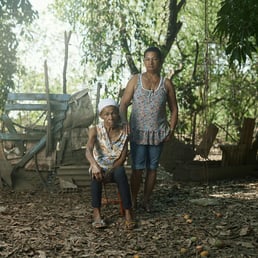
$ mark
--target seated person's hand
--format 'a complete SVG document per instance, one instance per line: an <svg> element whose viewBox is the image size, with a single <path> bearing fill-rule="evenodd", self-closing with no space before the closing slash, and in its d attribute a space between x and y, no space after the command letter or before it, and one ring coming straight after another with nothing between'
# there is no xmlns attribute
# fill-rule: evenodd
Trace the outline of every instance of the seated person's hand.
<svg viewBox="0 0 258 258"><path fill-rule="evenodd" d="M97 181L101 181L103 179L103 175L101 167L97 166L93 166L92 169L92 177L96 179Z"/></svg>

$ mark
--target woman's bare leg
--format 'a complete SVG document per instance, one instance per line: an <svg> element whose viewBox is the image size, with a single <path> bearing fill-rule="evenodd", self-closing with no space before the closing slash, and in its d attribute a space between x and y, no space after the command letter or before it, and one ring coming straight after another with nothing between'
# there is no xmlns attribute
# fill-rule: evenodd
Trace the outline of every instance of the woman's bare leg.
<svg viewBox="0 0 258 258"><path fill-rule="evenodd" d="M156 183L156 179L157 171L155 170L148 170L146 174L145 182L144 187L144 193L143 204L144 208L148 211L150 211L150 197L152 193Z"/></svg>
<svg viewBox="0 0 258 258"><path fill-rule="evenodd" d="M143 170L133 170L132 173L130 181L131 183L131 188L132 200L132 204L133 208L136 208L137 204L137 197L141 186L142 180L142 178Z"/></svg>

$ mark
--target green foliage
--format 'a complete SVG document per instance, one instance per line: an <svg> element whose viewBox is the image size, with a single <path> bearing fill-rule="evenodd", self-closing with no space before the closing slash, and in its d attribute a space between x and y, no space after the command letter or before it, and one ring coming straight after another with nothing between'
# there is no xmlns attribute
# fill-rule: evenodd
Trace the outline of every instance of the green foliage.
<svg viewBox="0 0 258 258"><path fill-rule="evenodd" d="M27 0L0 0L0 18L3 20L8 21L13 24L28 24L32 22L37 16L37 12L32 9L32 7L31 3Z"/></svg>
<svg viewBox="0 0 258 258"><path fill-rule="evenodd" d="M168 7L169 3L174 3L174 18L173 29L175 36L177 31L175 28L177 19L176 13L180 10L181 6L176 6L176 2L184 3L184 0L178 1L173 0L163 2L155 0L149 1L145 0L141 1L113 0L102 0L98 1L88 0L80 1L72 0L66 1L56 0L54 7L58 16L64 20L68 19L70 24L73 24L74 29L78 31L83 37L82 45L84 54L83 58L83 62L95 66L96 77L105 77L108 86L121 83L123 79L123 71L129 66L131 74L138 73L142 67L142 55L145 48L151 45L163 46L164 53L169 52L171 42L166 42L168 26L168 20L170 11ZM178 31L181 26L178 25Z"/></svg>
<svg viewBox="0 0 258 258"><path fill-rule="evenodd" d="M219 36L221 40L226 42L226 54L230 56L230 62L231 66L236 60L241 65L246 63L247 57L252 58L252 53L257 52L258 40L258 19L257 15L258 11L258 4L257 0L225 0L222 1L220 10L218 12L218 21L217 25L215 29L215 33Z"/></svg>
<svg viewBox="0 0 258 258"><path fill-rule="evenodd" d="M36 12L32 10L32 7L29 1L25 0L21 1L9 0L0 0L0 33L1 37L0 46L0 110L2 110L6 99L6 97L9 91L14 88L14 83L13 78L17 70L17 50L18 44L17 37L17 33L25 34L25 29L24 25L29 23L36 18L37 14Z"/></svg>
<svg viewBox="0 0 258 258"><path fill-rule="evenodd" d="M173 70L181 64L181 70L173 77L173 81L176 86L176 91L179 105L181 109L179 119L180 125L184 123L187 124L188 132L189 134L191 128L193 129L196 117L200 124L208 123L214 119L213 115L211 115L211 110L209 110L209 117L204 113L209 109L208 102L210 97L211 85L215 79L210 75L216 73L214 66L218 53L214 53L215 45L212 33L215 26L215 22L216 10L218 10L219 6L217 1L207 1L207 5L205 5L205 1L189 1L180 14L180 19L184 21L181 31L177 36L177 40L176 44L172 49L167 58L167 64L166 69L168 74L170 73L169 69Z"/></svg>
<svg viewBox="0 0 258 258"><path fill-rule="evenodd" d="M145 48L151 45L156 45L160 47L165 57L162 74L171 78L176 88L176 92L180 109L178 130L189 135L195 133L195 121L197 130L210 122L214 122L231 130L238 131L245 116L253 117L257 116L257 46L257 0L242 1L238 0L193 0L189 1L181 0L131 0L102 0L98 1L90 0L55 0L53 7L56 15L72 25L75 33L79 33L82 38L81 44L83 51L82 64L86 72L78 75L78 71L71 70L70 76L74 75L77 79L76 83L87 80L87 85L96 85L96 81L102 83L105 96L119 98L119 94L131 74L141 72L142 68L142 55ZM31 70L27 70L23 67L19 70L17 55L18 35L27 35L26 26L36 18L37 14L32 8L28 0L0 0L0 31L1 35L0 48L0 108L2 108L7 94L14 86L14 76L19 79L20 89L16 87L16 92L27 87L32 91L44 91L44 73L34 74ZM59 81L52 82L50 77L50 84L55 85L57 92L61 92L61 86ZM237 66L235 61L239 62L243 68ZM36 119L38 115L34 116L27 119ZM37 33L45 39L45 34ZM222 44L218 44L218 36Z"/></svg>
<svg viewBox="0 0 258 258"><path fill-rule="evenodd" d="M16 40L15 35L12 31L12 26L5 24L2 23L0 27L0 33L2 37L0 43L0 90L1 88L0 95L0 107L3 106L3 101L8 93L10 89L14 87L13 79L13 75L16 71L16 50L17 44Z"/></svg>
<svg viewBox="0 0 258 258"><path fill-rule="evenodd" d="M196 114L197 116L197 130L199 125L204 129L207 124L211 123L216 123L231 131L232 136L237 134L243 121L244 117L257 117L257 78L257 69L255 63L257 56L254 52L253 58L254 62L251 62L242 69L235 67L229 69L227 56L225 54L224 46L218 43L213 32L216 25L216 14L220 7L217 1L207 1L208 5L205 13L205 1L189 1L181 13L180 19L184 21L181 31L177 36L177 44L173 46L172 50L167 57L165 69L167 74L181 63L182 67L180 72L173 77L173 81L176 86L176 92L180 109L178 130L182 133L189 133L193 125Z"/></svg>
<svg viewBox="0 0 258 258"><path fill-rule="evenodd" d="M232 121L231 123L234 127L233 129L236 131L240 131L244 117L257 117L257 102L258 96L257 87L258 89L257 73L250 68L246 71L235 68L233 72L226 71L222 78L221 84L224 85L216 93L216 98L221 100L216 108L218 113L217 116L224 117L225 121Z"/></svg>
<svg viewBox="0 0 258 258"><path fill-rule="evenodd" d="M74 31L79 33L83 38L82 42L83 54L82 62L91 68L91 80L104 84L104 95L117 98L124 81L128 80L130 74L140 72L142 68L142 54L145 48L150 45L160 46L165 57L162 73L171 79L175 84L180 110L178 127L184 133L195 133L193 123L196 123L197 131L199 125L203 126L213 122L223 125L228 122L235 125L234 130L238 130L244 116L257 116L255 104L257 99L257 72L253 66L254 62L251 59L245 69L234 68L230 70L228 64L228 58L225 54L224 44L218 44L217 34L212 34L216 27L216 18L220 7L220 1L214 0L193 0L184 5L185 1L168 0L164 1L153 0L149 1L105 0L96 1L90 0L55 0L54 8L57 16L73 25ZM226 40L225 35L221 33L220 38ZM238 38L231 37L233 43ZM253 59L258 58L254 52ZM234 19L234 24L240 25ZM232 11L239 12L239 8ZM231 53L228 48L226 53Z"/></svg>

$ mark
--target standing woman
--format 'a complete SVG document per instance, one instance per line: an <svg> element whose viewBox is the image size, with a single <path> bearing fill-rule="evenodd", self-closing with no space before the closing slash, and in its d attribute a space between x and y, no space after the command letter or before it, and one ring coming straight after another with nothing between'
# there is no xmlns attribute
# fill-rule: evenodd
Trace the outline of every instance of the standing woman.
<svg viewBox="0 0 258 258"><path fill-rule="evenodd" d="M164 141L169 141L173 136L178 117L178 107L174 88L170 80L165 78L160 75L162 64L162 58L161 51L156 47L150 47L144 51L144 64L146 69L145 73L134 75L128 82L120 104L120 114L124 128L130 135L132 164L131 187L132 199L133 207L136 208L137 204L137 197L141 184L143 171L146 172L143 201L142 200L143 207L147 212L151 212L150 197L156 182L156 176L163 145ZM127 116L128 107L132 100L132 107L130 119L130 123L128 123ZM167 120L166 108L167 104L171 114L169 122Z"/></svg>

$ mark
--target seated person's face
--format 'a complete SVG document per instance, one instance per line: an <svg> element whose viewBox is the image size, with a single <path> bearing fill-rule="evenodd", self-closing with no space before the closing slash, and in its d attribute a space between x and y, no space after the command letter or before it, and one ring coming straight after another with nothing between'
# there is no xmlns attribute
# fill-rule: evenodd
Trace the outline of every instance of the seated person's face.
<svg viewBox="0 0 258 258"><path fill-rule="evenodd" d="M109 107L106 107L101 111L100 116L104 121L105 124L108 125L112 126L113 125L117 124L119 121L119 111L117 107L111 106L107 106Z"/></svg>

